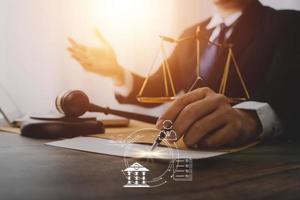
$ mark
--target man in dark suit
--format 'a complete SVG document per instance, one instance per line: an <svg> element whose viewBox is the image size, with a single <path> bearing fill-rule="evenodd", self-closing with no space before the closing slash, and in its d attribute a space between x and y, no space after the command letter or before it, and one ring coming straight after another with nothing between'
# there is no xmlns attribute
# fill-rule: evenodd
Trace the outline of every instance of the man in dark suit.
<svg viewBox="0 0 300 200"><path fill-rule="evenodd" d="M218 11L214 16L184 31L181 38L194 35L199 26L201 31L200 36L200 73L207 87L202 87L177 98L157 122L157 127L161 128L163 120L172 120L173 126L179 138L183 136L184 142L190 146L206 146L213 147L225 145L233 145L246 143L258 138L280 135L284 129L284 136L297 136L296 130L299 119L299 102L300 98L296 88L299 83L298 75L300 70L299 37L299 13L295 11L279 11L263 6L258 0L212 0ZM73 46L69 49L72 55L86 70L112 78L117 86L127 87L127 94L120 92L115 95L121 103L139 104L145 106L136 100L136 96L145 78L126 71L118 64L115 56L109 44L103 39L106 49L92 49L70 40ZM196 62L197 53L195 40L190 40L178 44L168 60L177 92L183 91L187 92L196 78L197 69ZM239 97L244 95L244 91L234 70L229 73L226 95L217 94L224 68L228 49L221 48L208 44L207 40L221 44L228 43L233 44L233 51L251 97L248 101L232 106L229 101L228 97ZM162 68L151 76L149 82L150 86L145 89L144 96L162 96L163 76Z"/></svg>

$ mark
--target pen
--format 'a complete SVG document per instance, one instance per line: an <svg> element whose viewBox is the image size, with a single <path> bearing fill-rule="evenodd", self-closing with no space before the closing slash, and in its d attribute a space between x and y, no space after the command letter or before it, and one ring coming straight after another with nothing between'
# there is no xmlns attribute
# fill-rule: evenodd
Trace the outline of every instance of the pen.
<svg viewBox="0 0 300 200"><path fill-rule="evenodd" d="M151 147L151 151L153 151L162 141L166 136L165 130L163 128L160 132L160 134L159 134L154 142Z"/></svg>
<svg viewBox="0 0 300 200"><path fill-rule="evenodd" d="M165 127L161 129L160 134L159 134L154 142L151 147L151 151L153 151L162 141L166 136L167 135L166 133L170 128ZM199 76L198 75L196 79L188 91L189 92L190 92L195 89L200 87L201 84L201 87L203 87L207 85L203 78L202 78ZM168 121L170 121L169 119Z"/></svg>
<svg viewBox="0 0 300 200"><path fill-rule="evenodd" d="M151 151L153 151L162 141L166 136L166 133L165 132L169 129L165 127L165 128L162 129L154 142L151 147ZM190 88L188 92L190 92L195 89L199 87L197 84L197 83L201 82L200 83L202 87L207 85L203 79L199 76L198 75L196 79ZM198 87L196 87L197 85Z"/></svg>

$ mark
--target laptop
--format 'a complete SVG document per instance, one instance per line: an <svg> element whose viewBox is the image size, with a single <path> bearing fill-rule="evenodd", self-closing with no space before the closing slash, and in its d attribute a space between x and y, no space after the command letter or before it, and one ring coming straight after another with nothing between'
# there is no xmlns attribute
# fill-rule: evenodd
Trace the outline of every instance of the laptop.
<svg viewBox="0 0 300 200"><path fill-rule="evenodd" d="M10 95L8 91L6 90L0 85L0 117L1 121L2 121L11 127L17 128L15 127L20 127L20 124L21 120L24 116L18 107L13 99Z"/></svg>

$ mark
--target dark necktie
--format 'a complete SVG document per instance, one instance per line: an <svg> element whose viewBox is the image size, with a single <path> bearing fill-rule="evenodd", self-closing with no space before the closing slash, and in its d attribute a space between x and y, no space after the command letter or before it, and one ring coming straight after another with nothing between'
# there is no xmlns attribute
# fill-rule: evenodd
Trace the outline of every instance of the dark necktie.
<svg viewBox="0 0 300 200"><path fill-rule="evenodd" d="M219 77L217 76L212 76L212 72L214 72L221 73L222 69L220 66L215 66L219 56L219 53L222 49L223 48L215 45L209 44L208 45L204 52L200 62L200 75L205 81L210 82L211 78L214 77ZM225 35L228 28L223 22L221 25L220 23L220 31L219 35L215 38L213 42L223 44L225 41L226 37ZM220 69L215 69L213 68L217 67Z"/></svg>

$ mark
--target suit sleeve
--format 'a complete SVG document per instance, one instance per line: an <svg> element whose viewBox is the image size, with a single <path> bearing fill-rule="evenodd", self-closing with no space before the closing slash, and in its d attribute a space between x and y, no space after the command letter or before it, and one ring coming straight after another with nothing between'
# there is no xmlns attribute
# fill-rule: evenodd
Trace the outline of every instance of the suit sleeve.
<svg viewBox="0 0 300 200"><path fill-rule="evenodd" d="M300 134L297 134L300 121L300 96L299 92L300 78L300 42L299 37L300 33L299 28L299 24L295 25L294 19L291 24L285 30L285 36L279 45L267 78L265 87L263 87L255 98L255 100L264 102L268 102L274 110L282 123L283 127L283 136L300 138Z"/></svg>

